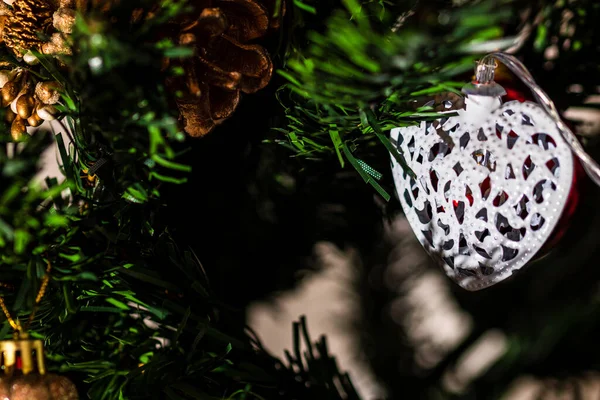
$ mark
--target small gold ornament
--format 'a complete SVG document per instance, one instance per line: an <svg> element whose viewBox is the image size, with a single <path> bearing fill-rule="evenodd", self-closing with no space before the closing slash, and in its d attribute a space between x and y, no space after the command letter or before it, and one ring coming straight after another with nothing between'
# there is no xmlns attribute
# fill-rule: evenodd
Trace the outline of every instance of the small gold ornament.
<svg viewBox="0 0 600 400"><path fill-rule="evenodd" d="M41 340L30 340L27 334L16 333L14 340L0 341L0 351L3 360L2 365L4 373L0 375L0 399L5 400L78 400L78 394L75 385L65 377L46 373L43 344Z"/></svg>
<svg viewBox="0 0 600 400"><path fill-rule="evenodd" d="M37 109L27 120L27 124L32 127L37 127L41 125L44 122L42 118L37 114Z"/></svg>
<svg viewBox="0 0 600 400"><path fill-rule="evenodd" d="M8 109L6 109L5 119L8 124L12 124L12 123L16 117L16 114L11 111L9 107Z"/></svg>
<svg viewBox="0 0 600 400"><path fill-rule="evenodd" d="M6 108L5 121L11 125L11 137L16 141L22 138L27 132L27 126L38 127L45 121L50 121L59 117L59 111L55 106L59 101L62 87L57 81L44 81L36 82L35 78L27 71L18 67L8 70L0 70L0 94L2 102L2 106Z"/></svg>
<svg viewBox="0 0 600 400"><path fill-rule="evenodd" d="M13 121L11 125L11 136L14 141L19 141L27 132L27 128L26 121L21 118L22 117L17 116Z"/></svg>
<svg viewBox="0 0 600 400"><path fill-rule="evenodd" d="M50 105L58 103L60 97L60 93L59 91L61 87L59 83L55 81L48 81L44 82L40 82L36 85L35 94L36 96L42 103Z"/></svg>
<svg viewBox="0 0 600 400"><path fill-rule="evenodd" d="M4 299L0 296L0 306L8 321L15 331L13 340L0 341L1 370L0 375L0 400L79 400L76 386L67 378L46 372L43 341L31 339L25 331L33 319L36 310L47 289L51 267L49 262L47 269L35 301L34 308L25 327L21 326L20 322L13 319L4 303ZM10 285L0 285L6 287Z"/></svg>
<svg viewBox="0 0 600 400"><path fill-rule="evenodd" d="M28 93L25 93L18 98L16 102L17 115L18 115L25 120L31 116L35 109L36 102L32 94Z"/></svg>
<svg viewBox="0 0 600 400"><path fill-rule="evenodd" d="M19 93L20 89L19 85L16 81L12 81L5 84L1 91L2 95L2 103L3 107L9 106Z"/></svg>

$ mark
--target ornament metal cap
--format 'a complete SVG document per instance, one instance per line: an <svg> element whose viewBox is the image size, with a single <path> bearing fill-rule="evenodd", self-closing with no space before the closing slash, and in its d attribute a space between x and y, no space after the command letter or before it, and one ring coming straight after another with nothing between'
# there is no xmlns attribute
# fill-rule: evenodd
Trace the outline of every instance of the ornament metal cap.
<svg viewBox="0 0 600 400"><path fill-rule="evenodd" d="M19 369L23 375L27 375L33 372L36 372L42 375L46 373L43 343L41 340L34 340L30 339L28 334L24 333L16 333L13 340L8 340L0 341L0 353L2 357L2 361L0 365L4 371L4 375L13 376L17 367L17 358L21 360L21 365Z"/></svg>
<svg viewBox="0 0 600 400"><path fill-rule="evenodd" d="M475 69L475 81L463 87L462 92L467 95L472 95L496 97L501 97L507 94L506 93L505 89L494 81L495 71L498 65L494 58L490 57L486 57L479 61Z"/></svg>

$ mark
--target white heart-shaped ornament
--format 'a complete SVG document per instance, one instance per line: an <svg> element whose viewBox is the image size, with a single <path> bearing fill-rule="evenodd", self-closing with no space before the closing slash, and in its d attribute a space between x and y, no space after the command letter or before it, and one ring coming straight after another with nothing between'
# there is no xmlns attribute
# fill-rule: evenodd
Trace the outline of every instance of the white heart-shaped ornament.
<svg viewBox="0 0 600 400"><path fill-rule="evenodd" d="M391 131L391 138L415 175L416 179L407 174L399 163L392 156L392 169L397 192L407 219L420 242L429 253L440 262L448 276L467 290L479 290L504 280L521 268L536 255L551 236L566 205L574 174L574 160L571 150L561 135L554 120L536 103L512 101L502 104L499 97L468 95L465 99L465 108L454 112L455 115L414 126L396 128Z"/></svg>

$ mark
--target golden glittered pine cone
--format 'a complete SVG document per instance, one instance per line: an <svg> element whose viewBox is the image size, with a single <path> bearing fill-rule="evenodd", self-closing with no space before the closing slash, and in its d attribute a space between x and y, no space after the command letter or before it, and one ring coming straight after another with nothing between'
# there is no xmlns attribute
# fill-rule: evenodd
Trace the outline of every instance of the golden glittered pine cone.
<svg viewBox="0 0 600 400"><path fill-rule="evenodd" d="M71 54L71 49L68 42L68 37L71 33L75 20L77 0L3 0L0 10L0 14L4 17L1 34L5 46L9 49L19 58L23 57L26 62L32 64L36 63L36 58L26 53L31 49L49 55Z"/></svg>
<svg viewBox="0 0 600 400"><path fill-rule="evenodd" d="M274 67L266 49L253 42L263 37L271 30L279 27L281 16L284 12L283 1L271 0L198 0L193 2L195 12L186 16L176 23L174 33L179 44L193 46L195 53L194 57L184 59L178 62L185 72L183 76L169 79L166 85L173 91L182 94L175 101L179 110L184 130L192 137L204 136L213 130L217 124L231 116L238 105L242 93L253 93L265 87L271 78ZM277 2L283 7L277 13L279 17L275 17Z"/></svg>

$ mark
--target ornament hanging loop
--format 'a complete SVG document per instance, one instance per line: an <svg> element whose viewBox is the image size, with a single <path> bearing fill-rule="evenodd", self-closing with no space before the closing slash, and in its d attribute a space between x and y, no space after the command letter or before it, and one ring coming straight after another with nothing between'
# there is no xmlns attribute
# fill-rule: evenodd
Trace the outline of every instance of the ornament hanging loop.
<svg viewBox="0 0 600 400"><path fill-rule="evenodd" d="M482 60L477 64L476 69L476 82L479 84L489 84L494 82L495 72L496 68L499 66L493 57L487 57Z"/></svg>
<svg viewBox="0 0 600 400"><path fill-rule="evenodd" d="M600 166L585 150L575 135L571 130L563 121L555 105L547 94L541 89L527 69L515 56L502 52L495 52L487 55L479 62L476 68L477 81L489 79L491 66L496 65L496 59L507 67L524 82L532 92L536 100L555 122L557 127L573 153L581 162L586 172L596 185L600 186ZM479 86L485 86L493 82L486 83ZM491 75L493 81L493 71ZM470 94L466 90L465 93Z"/></svg>
<svg viewBox="0 0 600 400"><path fill-rule="evenodd" d="M462 90L462 92L468 95L484 96L489 97L503 97L506 93L505 89L494 81L495 71L498 65L495 59L491 57L486 57L477 63L475 71L475 81L465 86Z"/></svg>

